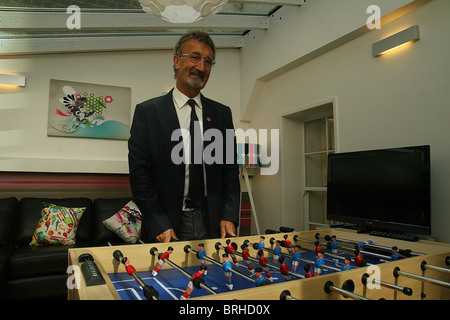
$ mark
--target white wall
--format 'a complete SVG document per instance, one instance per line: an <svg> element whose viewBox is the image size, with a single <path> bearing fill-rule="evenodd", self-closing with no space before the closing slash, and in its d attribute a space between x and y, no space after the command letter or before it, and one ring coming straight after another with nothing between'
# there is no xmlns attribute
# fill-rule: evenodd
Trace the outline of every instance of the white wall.
<svg viewBox="0 0 450 320"><path fill-rule="evenodd" d="M254 110L258 105L262 87L265 82L289 69L301 64L356 37L369 31L366 25L367 20L371 14L367 14L368 6L377 5L381 9L382 23L386 23L412 10L428 0L348 0L342 1L320 0L312 0L294 10L290 7L281 8L270 18L270 29L250 32L246 35L241 57L241 119L245 121L252 121Z"/></svg>
<svg viewBox="0 0 450 320"><path fill-rule="evenodd" d="M448 16L450 5L449 0L433 0L418 8L425 0L348 0L344 1L314 0L294 11L282 10L273 16L270 30L248 33L243 49L218 50L218 64L213 69L205 94L232 107L236 127L263 129L281 129L282 115L292 110L299 110L331 98L336 99L336 137L340 152L346 151L430 143L432 152L432 203L433 235L442 241L450 242L447 230L450 225L450 197L448 197L450 169L447 137L449 114L448 102L450 90L447 77L449 73ZM7 57L0 58L0 72L24 74L27 78L27 88L12 88L0 87L0 170L19 171L111 172L128 172L126 141L47 137L48 92L50 78L132 87L131 115L136 103L160 94L173 86L171 51L163 51L141 52L65 54ZM293 184L284 182L282 174L291 174L281 169L275 176L253 176L254 195L261 230L278 227L283 222L290 223L302 218L301 195L286 191L282 197L282 189L291 190ZM371 56L372 43L414 24L420 25L421 41L390 55L377 58ZM368 15L364 11L370 4L379 4L385 17L382 29L369 32L363 28ZM297 167L282 149L281 162L288 161L288 168ZM240 124L241 117L249 122Z"/></svg>
<svg viewBox="0 0 450 320"><path fill-rule="evenodd" d="M283 72L264 83L249 126L256 128L281 128L282 115L294 110L300 110L323 100L335 97L336 136L339 152L424 144L431 144L432 192L432 235L445 242L450 242L448 231L450 223L448 191L450 187L450 152L448 140L448 123L450 119L449 98L450 87L448 82L450 49L448 40L450 2L446 0L434 0L375 31L367 33L354 40L299 66ZM302 194L287 196L281 191L297 187L293 184L287 185L282 176L292 174L281 171L275 176L254 176L253 181L256 205L261 229L276 227L283 223L302 220ZM371 55L371 44L415 24L420 26L421 40L388 55L375 58ZM284 47L278 44L281 52L289 46L293 37L300 31L293 29L283 35L286 40ZM282 161L289 161L291 169L296 159L286 159L288 152L281 150ZM263 50L262 45L272 48L272 43L258 42L259 50ZM296 203L298 211L292 210L292 203Z"/></svg>
<svg viewBox="0 0 450 320"><path fill-rule="evenodd" d="M126 141L99 139L47 137L47 126L49 91L49 79L56 79L126 87L131 87L131 104L130 117L132 117L136 104L170 90L174 85L172 66L172 52L168 50L146 52L92 53L34 55L24 56L2 57L0 61L0 72L20 74L26 76L26 88L0 86L0 170L15 171L97 172L105 172L124 173L128 172L127 156L128 152ZM207 96L230 106L238 119L239 109L239 51L235 49L219 49L217 55L217 62L212 71L209 82L203 93Z"/></svg>

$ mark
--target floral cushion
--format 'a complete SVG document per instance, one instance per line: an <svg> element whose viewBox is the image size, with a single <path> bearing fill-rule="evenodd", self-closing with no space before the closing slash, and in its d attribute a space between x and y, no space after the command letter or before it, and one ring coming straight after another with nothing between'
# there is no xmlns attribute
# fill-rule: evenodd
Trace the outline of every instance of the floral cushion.
<svg viewBox="0 0 450 320"><path fill-rule="evenodd" d="M75 238L79 223L80 220L86 208L69 208L52 204L48 205L44 204L45 206L41 212L41 216L31 240L30 245L32 246L55 245L70 245L75 244L76 240Z"/></svg>
<svg viewBox="0 0 450 320"><path fill-rule="evenodd" d="M123 240L128 243L135 243L139 240L140 236L142 220L140 211L136 204L132 201L130 201L122 208L112 216L102 223L110 230L118 235Z"/></svg>

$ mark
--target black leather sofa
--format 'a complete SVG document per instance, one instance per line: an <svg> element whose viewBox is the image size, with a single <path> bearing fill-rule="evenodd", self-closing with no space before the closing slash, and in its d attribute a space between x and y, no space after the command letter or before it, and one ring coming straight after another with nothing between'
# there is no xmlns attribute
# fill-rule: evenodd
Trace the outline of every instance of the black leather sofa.
<svg viewBox="0 0 450 320"><path fill-rule="evenodd" d="M67 299L67 285L68 249L75 247L86 247L122 244L126 244L118 235L106 228L103 222L122 208L131 199L127 198L97 199L92 200L88 198L65 198L61 199L41 198L23 198L19 200L13 197L0 199L0 299ZM41 215L45 203L53 203L60 206L71 207L87 207L79 223L75 245L56 245L34 246L29 245Z"/></svg>

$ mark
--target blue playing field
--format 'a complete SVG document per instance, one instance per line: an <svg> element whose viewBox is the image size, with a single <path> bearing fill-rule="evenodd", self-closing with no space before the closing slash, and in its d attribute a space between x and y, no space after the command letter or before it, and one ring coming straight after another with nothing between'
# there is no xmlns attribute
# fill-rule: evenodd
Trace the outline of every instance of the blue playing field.
<svg viewBox="0 0 450 320"><path fill-rule="evenodd" d="M153 277L151 271L138 272L138 274L146 284L153 287L158 291L160 300L178 300L185 291L190 279L177 270L171 267L166 263L159 272L157 276ZM122 273L111 273L109 276L118 293L123 300L145 300L142 289L138 285L133 277L124 272ZM214 264L207 264L208 270L207 275L203 276L206 284L218 293L231 292L226 286L224 273L221 267ZM254 283L232 272L233 291L256 287ZM255 279L256 277L251 274L242 258L238 256L238 261L236 265L232 265L234 269ZM341 269L344 261L325 254L325 265L336 268ZM271 277L273 278L273 283L278 283L286 281L278 269L270 268ZM191 298L212 294L203 289L194 289ZM302 258L315 261L315 254L311 251L306 252L302 252ZM193 275L199 269L198 265L193 267L185 267L184 270ZM304 267L308 262L300 262L297 273L305 275ZM322 274L323 275L334 272L336 270L328 270L324 268ZM286 263L292 271L291 260L288 256ZM273 263L272 257L267 257L268 262L277 266L280 264ZM301 278L297 278L293 276L291 281L301 281ZM259 266L257 262L252 262L253 269ZM368 260L371 263L380 263L378 261ZM339 255L345 257L347 254L340 253ZM310 263L313 272L314 267L313 263ZM352 268L357 268L352 261ZM329 252L329 250L324 250L324 252Z"/></svg>

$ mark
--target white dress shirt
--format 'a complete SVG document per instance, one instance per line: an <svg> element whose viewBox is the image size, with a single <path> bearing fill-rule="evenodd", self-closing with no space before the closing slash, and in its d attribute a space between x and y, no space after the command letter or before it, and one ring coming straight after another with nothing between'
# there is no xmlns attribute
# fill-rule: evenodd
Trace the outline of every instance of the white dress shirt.
<svg viewBox="0 0 450 320"><path fill-rule="evenodd" d="M191 108L189 104L187 103L190 98L182 93L175 87L173 91L173 100L181 129L183 129L183 144L185 152L184 153L185 164L186 168L185 173L185 181L184 194L185 198L188 194L189 180L189 159L190 141L189 136L184 134L186 131L189 135L190 125L190 118ZM195 111L200 124L202 139L203 141L203 126L202 107L200 93L196 97L192 98L196 102ZM206 175L204 171L205 187L206 185Z"/></svg>

